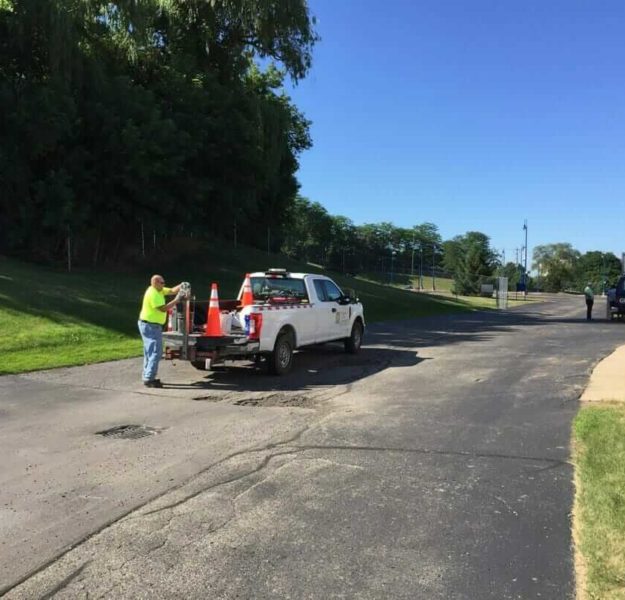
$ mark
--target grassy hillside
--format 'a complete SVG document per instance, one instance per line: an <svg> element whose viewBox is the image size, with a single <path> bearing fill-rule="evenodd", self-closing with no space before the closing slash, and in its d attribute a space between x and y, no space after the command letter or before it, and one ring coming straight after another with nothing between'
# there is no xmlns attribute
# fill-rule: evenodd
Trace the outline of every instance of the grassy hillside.
<svg viewBox="0 0 625 600"><path fill-rule="evenodd" d="M0 258L0 373L4 374L46 368L90 363L141 355L142 349L136 325L141 298L153 271L161 272L170 285L186 279L192 283L195 295L208 297L211 282L218 281L220 298L234 298L238 292L244 273L274 267L285 267L293 271L313 272L319 269L274 255L270 256L257 250L224 248L216 245L211 248L184 248L177 246L164 251L161 266L147 265L134 272L118 273L82 270L70 273ZM406 318L476 309L493 305L489 299L475 304L474 300L429 296L335 274L336 281L344 288L356 290L365 307L365 315L368 322Z"/></svg>

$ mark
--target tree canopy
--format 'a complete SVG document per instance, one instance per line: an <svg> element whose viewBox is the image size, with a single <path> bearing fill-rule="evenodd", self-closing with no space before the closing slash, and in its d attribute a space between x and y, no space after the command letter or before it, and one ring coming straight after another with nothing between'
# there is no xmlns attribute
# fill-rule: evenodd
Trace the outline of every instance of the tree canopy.
<svg viewBox="0 0 625 600"><path fill-rule="evenodd" d="M254 245L266 236L250 224L271 223L277 250L288 212L297 192L298 155L311 145L308 122L283 91L284 77L300 80L310 68L312 49L317 39L306 0L123 0L116 2L93 0L1 0L0 5L0 235L4 250L30 257L57 257L64 252L69 239L76 257L117 255L123 241L167 231L202 236L232 231L249 232L247 242Z"/></svg>
<svg viewBox="0 0 625 600"><path fill-rule="evenodd" d="M533 268L537 271L540 285L544 291L581 290L589 283L597 291L601 291L614 284L622 269L621 261L612 253L603 253L599 251L592 251L582 254L569 243L561 243L563 242L538 246L534 248L533 257Z"/></svg>

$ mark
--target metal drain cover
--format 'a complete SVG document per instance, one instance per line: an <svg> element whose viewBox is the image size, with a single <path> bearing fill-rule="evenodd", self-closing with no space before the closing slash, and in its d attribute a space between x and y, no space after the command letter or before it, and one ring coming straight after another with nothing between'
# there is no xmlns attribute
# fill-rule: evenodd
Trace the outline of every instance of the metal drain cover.
<svg viewBox="0 0 625 600"><path fill-rule="evenodd" d="M108 429L96 432L97 435L101 435L104 437L110 437L120 439L136 439L160 433L161 429L143 425L127 424L125 425L121 425Z"/></svg>

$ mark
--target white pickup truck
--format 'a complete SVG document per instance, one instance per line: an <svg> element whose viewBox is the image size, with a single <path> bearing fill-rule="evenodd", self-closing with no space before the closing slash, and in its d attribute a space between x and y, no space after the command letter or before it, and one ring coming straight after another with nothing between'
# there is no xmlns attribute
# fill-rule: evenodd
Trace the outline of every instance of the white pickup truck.
<svg viewBox="0 0 625 600"><path fill-rule="evenodd" d="M259 361L262 357L266 358L269 373L280 375L285 374L292 368L294 350L303 346L343 340L346 352L357 353L361 346L365 325L363 306L356 297L345 294L329 277L316 274L290 273L283 269L269 269L268 271L251 273L250 280L253 302L242 307L245 281L237 300L219 301L222 336L206 336L205 329L208 303L192 299L180 302L169 319L168 330L163 335L165 359L189 360L196 368L209 370L224 359L251 359Z"/></svg>

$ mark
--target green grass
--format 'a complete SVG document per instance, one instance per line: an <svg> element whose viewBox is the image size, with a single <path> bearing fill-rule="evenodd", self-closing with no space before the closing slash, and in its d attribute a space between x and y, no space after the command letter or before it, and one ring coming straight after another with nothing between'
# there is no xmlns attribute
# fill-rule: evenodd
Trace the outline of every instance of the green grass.
<svg viewBox="0 0 625 600"><path fill-rule="evenodd" d="M581 555L585 573L581 583L587 598L606 600L625 599L625 406L606 404L583 408L576 417L574 424L576 477L577 486L574 515L578 551Z"/></svg>
<svg viewBox="0 0 625 600"><path fill-rule="evenodd" d="M263 270L271 266L285 267L293 271L316 272L320 269L278 256L247 248L226 248L217 244L201 248L186 241L165 249L159 267L147 264L134 272L118 273L82 270L69 273L59 269L46 268L0 257L0 374L98 362L141 355L142 349L136 325L142 295L153 272L160 271L171 285L185 279L190 281L197 297L208 297L211 282L218 281L220 298L235 298L245 272ZM494 307L493 299L467 298L421 294L339 274L330 274L344 290L355 289L364 305L367 322L408 318Z"/></svg>

